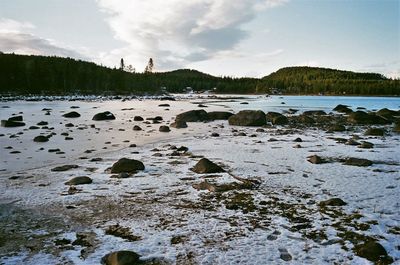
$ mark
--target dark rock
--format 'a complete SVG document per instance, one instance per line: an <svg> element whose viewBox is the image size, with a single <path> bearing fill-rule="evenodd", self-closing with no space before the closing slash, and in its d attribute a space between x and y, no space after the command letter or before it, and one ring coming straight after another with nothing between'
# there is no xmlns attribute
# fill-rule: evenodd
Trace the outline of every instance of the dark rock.
<svg viewBox="0 0 400 265"><path fill-rule="evenodd" d="M177 115L175 120L178 121L193 122L197 122L208 121L209 119L208 113L206 111L202 110L191 110Z"/></svg>
<svg viewBox="0 0 400 265"><path fill-rule="evenodd" d="M199 104L196 106L202 108L206 108L209 107L203 104Z"/></svg>
<svg viewBox="0 0 400 265"><path fill-rule="evenodd" d="M40 121L40 122L36 124L39 126L43 126L48 125L48 122L44 121Z"/></svg>
<svg viewBox="0 0 400 265"><path fill-rule="evenodd" d="M160 104L157 106L162 107L170 107L170 104Z"/></svg>
<svg viewBox="0 0 400 265"><path fill-rule="evenodd" d="M9 118L8 121L12 121L21 122L23 121L23 116L13 116Z"/></svg>
<svg viewBox="0 0 400 265"><path fill-rule="evenodd" d="M221 167L207 159L208 158L202 158L191 170L196 173L202 174L209 173L216 173L225 172Z"/></svg>
<svg viewBox="0 0 400 265"><path fill-rule="evenodd" d="M365 133L365 135L372 136L384 136L385 134L385 130L381 128L369 128Z"/></svg>
<svg viewBox="0 0 400 265"><path fill-rule="evenodd" d="M371 160L359 158L355 158L351 157L352 158L349 158L344 161L344 165L356 166L360 166L365 167L370 166L374 163Z"/></svg>
<svg viewBox="0 0 400 265"><path fill-rule="evenodd" d="M323 207L328 206L344 206L348 204L341 199L339 198L332 198L330 199L329 199L325 201L320 202L319 205L319 206Z"/></svg>
<svg viewBox="0 0 400 265"><path fill-rule="evenodd" d="M168 126L162 125L164 126L160 126L159 129L160 132L170 132L170 130L169 126Z"/></svg>
<svg viewBox="0 0 400 265"><path fill-rule="evenodd" d="M220 135L218 133L214 132L212 134L211 132L211 137L219 137Z"/></svg>
<svg viewBox="0 0 400 265"><path fill-rule="evenodd" d="M247 110L243 110L238 113L232 116L228 119L230 125L247 126L262 126L266 124L266 116L264 112L263 111Z"/></svg>
<svg viewBox="0 0 400 265"><path fill-rule="evenodd" d="M310 125L315 123L315 120L312 118L306 115L302 115L304 114L297 116L296 119L297 122L304 125Z"/></svg>
<svg viewBox="0 0 400 265"><path fill-rule="evenodd" d="M105 231L106 236L107 235L111 235L125 239L132 242L135 241L137 241L141 239L141 237L133 235L130 231L130 229L126 227L123 227L118 224L114 225L112 225L108 227Z"/></svg>
<svg viewBox="0 0 400 265"><path fill-rule="evenodd" d="M93 116L92 120L98 121L109 120L114 120L116 119L114 115L110 112L109 111L105 111L105 112L98 113Z"/></svg>
<svg viewBox="0 0 400 265"><path fill-rule="evenodd" d="M311 116L315 116L326 115L326 112L321 110L309 110L311 111L307 111L303 112L303 115Z"/></svg>
<svg viewBox="0 0 400 265"><path fill-rule="evenodd" d="M51 171L56 172L66 171L72 169L78 168L80 166L76 165L62 165L64 166L59 166L52 169L51 170Z"/></svg>
<svg viewBox="0 0 400 265"><path fill-rule="evenodd" d="M388 120L393 121L396 116L400 116L400 113L396 111L390 110L386 108L382 108L384 109L381 109L377 112L375 113L378 115L382 117L383 117Z"/></svg>
<svg viewBox="0 0 400 265"><path fill-rule="evenodd" d="M208 112L209 119L212 120L227 120L234 114L230 112L220 111L211 111L213 112Z"/></svg>
<svg viewBox="0 0 400 265"><path fill-rule="evenodd" d="M30 126L29 129L32 130L38 129L41 127L35 126Z"/></svg>
<svg viewBox="0 0 400 265"><path fill-rule="evenodd" d="M37 136L32 140L35 142L45 142L49 141L49 138L45 136L41 135Z"/></svg>
<svg viewBox="0 0 400 265"><path fill-rule="evenodd" d="M141 131L142 129L140 126L136 125L133 127L134 132L135 131Z"/></svg>
<svg viewBox="0 0 400 265"><path fill-rule="evenodd" d="M74 124L70 123L68 123L64 125L66 126L64 127L74 127Z"/></svg>
<svg viewBox="0 0 400 265"><path fill-rule="evenodd" d="M59 152L62 151L58 148L54 149L49 149L48 152L53 153Z"/></svg>
<svg viewBox="0 0 400 265"><path fill-rule="evenodd" d="M337 124L330 126L328 129L328 131L335 132L342 132L346 130L346 127L344 125Z"/></svg>
<svg viewBox="0 0 400 265"><path fill-rule="evenodd" d="M362 141L360 145L356 146L359 148L368 149L370 149L374 147L374 144L370 142L364 141Z"/></svg>
<svg viewBox="0 0 400 265"><path fill-rule="evenodd" d="M140 161L132 159L122 158L115 163L113 165L111 169L111 173L131 172L135 172L139 170L144 170L145 168L144 164Z"/></svg>
<svg viewBox="0 0 400 265"><path fill-rule="evenodd" d="M79 177L75 177L70 180L66 182L65 181L65 185L77 185L90 184L92 183L92 179L90 177L84 176L77 176Z"/></svg>
<svg viewBox="0 0 400 265"><path fill-rule="evenodd" d="M400 133L400 122L398 122L394 124L396 125L393 127L393 132Z"/></svg>
<svg viewBox="0 0 400 265"><path fill-rule="evenodd" d="M334 111L341 113L349 114L349 113L353 112L349 107L345 105L340 104L336 106L333 110Z"/></svg>
<svg viewBox="0 0 400 265"><path fill-rule="evenodd" d="M4 127L16 127L25 126L25 123L23 122L8 120L1 120L1 126Z"/></svg>
<svg viewBox="0 0 400 265"><path fill-rule="evenodd" d="M188 126L186 122L181 120L177 120L171 124L170 125L171 127L179 129L182 128L187 128Z"/></svg>
<svg viewBox="0 0 400 265"><path fill-rule="evenodd" d="M357 146L361 145L359 144L362 144L357 141L351 138L349 139L345 142L345 145Z"/></svg>
<svg viewBox="0 0 400 265"><path fill-rule="evenodd" d="M307 159L308 162L315 164L319 164L326 163L326 160L321 157L317 155L311 155L313 156L309 156Z"/></svg>
<svg viewBox="0 0 400 265"><path fill-rule="evenodd" d="M123 250L125 251L120 251L112 252L106 255L101 259L101 263L105 265L138 265L143 263L140 259L140 255L139 255L135 252Z"/></svg>
<svg viewBox="0 0 400 265"><path fill-rule="evenodd" d="M364 258L375 263L376 264L390 264L394 261L393 260L387 253L385 249L382 245L377 242L373 240L369 240L369 241L363 243L355 246L354 251L356 255Z"/></svg>
<svg viewBox="0 0 400 265"><path fill-rule="evenodd" d="M288 121L287 117L279 113L275 112L268 112L266 115L266 119L272 123L274 125L283 125L288 124Z"/></svg>
<svg viewBox="0 0 400 265"><path fill-rule="evenodd" d="M294 142L303 142L301 138L299 137L295 139Z"/></svg>
<svg viewBox="0 0 400 265"><path fill-rule="evenodd" d="M352 113L351 113L348 118L348 120L350 123L357 124L389 124L392 123L388 120L380 116L374 114L370 114L363 111L357 111Z"/></svg>
<svg viewBox="0 0 400 265"><path fill-rule="evenodd" d="M63 117L68 118L76 118L81 116L78 112L72 111L73 112L64 113L66 114L62 115Z"/></svg>
<svg viewBox="0 0 400 265"><path fill-rule="evenodd" d="M139 116L135 116L134 119L134 121L142 121L145 119L143 117Z"/></svg>

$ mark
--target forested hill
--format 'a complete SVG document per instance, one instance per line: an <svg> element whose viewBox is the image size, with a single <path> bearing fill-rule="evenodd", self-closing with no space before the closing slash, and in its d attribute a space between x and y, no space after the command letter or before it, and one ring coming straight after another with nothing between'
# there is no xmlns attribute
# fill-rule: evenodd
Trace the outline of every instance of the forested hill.
<svg viewBox="0 0 400 265"><path fill-rule="evenodd" d="M216 77L194 70L185 69L168 72L144 73L132 73L118 69L113 69L88 62L68 58L6 54L0 53L0 94L25 95L31 94L40 95L92 94L99 95L134 94L138 95L149 94L155 94L165 92L186 92L188 87L196 91L214 90L218 93L241 93L245 94L256 93L310 94L363 95L400 95L400 81L388 79L379 74L369 73L358 73L321 68L301 67L292 67L284 68L261 79L249 78Z"/></svg>
<svg viewBox="0 0 400 265"><path fill-rule="evenodd" d="M279 70L261 79L256 92L271 92L271 88L275 88L285 94L328 94L339 95L343 94L352 95L400 95L400 81L389 79L380 74L374 73L359 73L325 68L309 67L287 67Z"/></svg>
<svg viewBox="0 0 400 265"><path fill-rule="evenodd" d="M256 85L259 80L252 78L242 78L216 77L193 70L178 70L170 72L156 73L132 73L117 69L113 69L88 62L68 58L37 56L30 56L10 54L0 54L0 94L20 94L24 95L31 94L57 95L78 94L112 95L117 94L135 94L139 95L160 93L166 90L169 92L184 92L189 87L196 91L199 90L211 90L215 88L222 93L228 92L235 93L254 93Z"/></svg>

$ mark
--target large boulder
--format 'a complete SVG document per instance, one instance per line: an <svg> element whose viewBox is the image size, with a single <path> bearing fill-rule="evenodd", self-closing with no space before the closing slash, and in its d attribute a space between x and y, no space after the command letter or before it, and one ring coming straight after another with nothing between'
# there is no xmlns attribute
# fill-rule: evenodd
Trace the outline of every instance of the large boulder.
<svg viewBox="0 0 400 265"><path fill-rule="evenodd" d="M243 110L238 113L232 116L228 119L230 125L247 126L262 126L266 124L266 116L264 112L259 110L258 111L254 110Z"/></svg>
<svg viewBox="0 0 400 265"><path fill-rule="evenodd" d="M377 242L373 240L369 240L369 241L363 243L355 246L354 251L356 255L364 258L376 264L390 264L394 261L393 260L390 256L389 257L387 252L383 246Z"/></svg>
<svg viewBox="0 0 400 265"><path fill-rule="evenodd" d="M4 127L14 127L25 126L25 123L21 122L23 121L23 117L21 116L13 116L5 120L1 120L1 126Z"/></svg>
<svg viewBox="0 0 400 265"><path fill-rule="evenodd" d="M381 109L377 112L375 113L378 115L385 118L386 119L392 121L396 118L394 117L400 116L400 113L398 111L394 111L386 108L382 108L384 109Z"/></svg>
<svg viewBox="0 0 400 265"><path fill-rule="evenodd" d="M288 118L280 113L276 112L268 112L266 115L266 119L270 122L275 125L284 125L288 123Z"/></svg>
<svg viewBox="0 0 400 265"><path fill-rule="evenodd" d="M350 123L357 124L390 124L391 122L383 117L372 113L367 113L363 111L358 111L351 113L348 118L348 120Z"/></svg>
<svg viewBox="0 0 400 265"><path fill-rule="evenodd" d="M138 265L143 263L140 259L140 255L139 255L135 252L123 250L125 251L118 251L112 252L104 256L101 260L101 264L106 265Z"/></svg>
<svg viewBox="0 0 400 265"><path fill-rule="evenodd" d="M74 111L66 113L63 115L62 114L63 117L68 118L77 118L81 116L78 112Z"/></svg>
<svg viewBox="0 0 400 265"><path fill-rule="evenodd" d="M348 114L353 112L352 109L351 109L346 105L338 104L340 105L338 105L332 110L340 113L343 113Z"/></svg>
<svg viewBox="0 0 400 265"><path fill-rule="evenodd" d="M301 114L302 115L298 115L295 119L298 124L307 125L315 124L316 122L315 120L307 115Z"/></svg>
<svg viewBox="0 0 400 265"><path fill-rule="evenodd" d="M41 135L34 137L33 141L36 142L47 142L49 141L49 137Z"/></svg>
<svg viewBox="0 0 400 265"><path fill-rule="evenodd" d="M216 173L225 172L221 167L211 161L206 158L202 158L191 170L196 173L202 174L209 173Z"/></svg>
<svg viewBox="0 0 400 265"><path fill-rule="evenodd" d="M384 136L385 134L385 130L381 128L369 128L365 133L365 135L370 136Z"/></svg>
<svg viewBox="0 0 400 265"><path fill-rule="evenodd" d="M163 125L159 127L159 131L162 132L170 132L170 130L169 126Z"/></svg>
<svg viewBox="0 0 400 265"><path fill-rule="evenodd" d="M121 158L115 163L113 165L111 169L111 173L133 172L135 172L139 170L144 170L145 168L144 164L140 161L132 159L125 158Z"/></svg>
<svg viewBox="0 0 400 265"><path fill-rule="evenodd" d="M213 112L208 112L209 119L212 120L227 120L234 114L230 112L220 111L211 111Z"/></svg>
<svg viewBox="0 0 400 265"><path fill-rule="evenodd" d="M192 122L197 122L208 121L209 119L208 113L204 110L191 110L177 115L175 120L177 121Z"/></svg>
<svg viewBox="0 0 400 265"><path fill-rule="evenodd" d="M105 111L105 112L98 113L93 116L92 120L98 121L107 120L114 120L116 119L114 115L110 112L109 111Z"/></svg>

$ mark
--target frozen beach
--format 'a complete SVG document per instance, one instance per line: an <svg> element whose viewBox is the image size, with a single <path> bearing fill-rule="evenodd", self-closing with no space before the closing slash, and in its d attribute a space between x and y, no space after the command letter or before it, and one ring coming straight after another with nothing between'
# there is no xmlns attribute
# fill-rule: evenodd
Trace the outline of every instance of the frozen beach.
<svg viewBox="0 0 400 265"><path fill-rule="evenodd" d="M1 154L0 179L1 184L0 207L0 264L99 264L104 256L111 252L127 250L137 253L144 264L374 264L388 264L400 262L400 135L391 121L386 124L356 124L347 122L348 115L331 111L339 102L332 100L328 103L319 100L324 97L308 97L300 103L296 97L277 97L268 98L257 96L223 99L205 96L170 100L44 101L35 102L19 101L0 102L1 120L22 114L25 126L9 128L0 127ZM218 111L237 113L242 109L272 111L285 114L286 122L278 123L271 113L272 121L260 126L238 126L225 119L211 119L199 122L187 122L188 128L175 128L171 125L178 114L191 110ZM379 105L375 99L361 100L349 107L354 110L372 111L386 107L398 111L400 103L399 98L384 98ZM143 162L145 168L127 172L115 170L115 164L121 157ZM202 158L207 158L221 170L196 170ZM93 115L108 110L116 116L114 120L93 121ZM68 118L61 116L72 111L78 112L80 117ZM370 128L381 129L384 135L366 133ZM41 135L49 138L47 142L34 142L34 138ZM85 176L87 183L67 182ZM320 113L301 114L307 110L325 111ZM160 126L170 126L170 132L160 131ZM344 125L344 130L332 129L334 125ZM378 253L377 261L373 260L371 252ZM143 130L132 130L137 125ZM390 118L399 119L397 113Z"/></svg>

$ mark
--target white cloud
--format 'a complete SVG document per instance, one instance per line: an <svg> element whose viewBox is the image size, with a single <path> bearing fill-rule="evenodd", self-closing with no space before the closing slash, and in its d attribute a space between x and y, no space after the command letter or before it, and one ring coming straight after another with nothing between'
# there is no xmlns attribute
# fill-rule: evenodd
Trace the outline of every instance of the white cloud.
<svg viewBox="0 0 400 265"><path fill-rule="evenodd" d="M53 40L42 38L31 33L35 26L28 22L22 22L10 19L2 18L0 20L0 52L34 55L53 55L76 58L87 59L87 57L76 51L58 44Z"/></svg>
<svg viewBox="0 0 400 265"><path fill-rule="evenodd" d="M107 20L117 39L128 43L125 47L104 54L98 59L110 64L115 64L121 56L128 62L139 68L145 65L149 57L153 57L159 70L169 69L186 65L193 62L207 60L216 56L222 52L231 51L244 39L248 37L248 32L242 29L242 25L254 19L258 12L287 2L287 0L189 0L185 1L177 0L97 0L98 4L102 10L108 14Z"/></svg>

